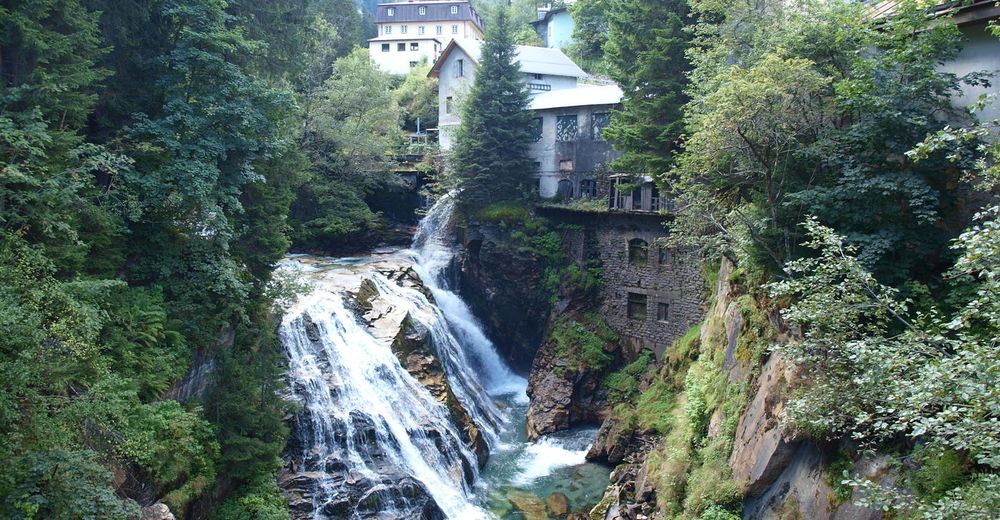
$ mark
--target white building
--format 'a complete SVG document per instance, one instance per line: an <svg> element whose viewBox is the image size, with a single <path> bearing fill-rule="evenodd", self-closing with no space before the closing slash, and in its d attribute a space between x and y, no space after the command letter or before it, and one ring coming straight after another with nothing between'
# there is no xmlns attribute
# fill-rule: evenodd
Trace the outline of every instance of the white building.
<svg viewBox="0 0 1000 520"><path fill-rule="evenodd" d="M384 70L393 74L406 74L424 58L433 63L447 44L452 41L478 41L483 39L483 20L467 1L444 1L440 0L412 1L380 4L376 7L375 18L378 34L375 38L368 40L370 57Z"/></svg>
<svg viewBox="0 0 1000 520"><path fill-rule="evenodd" d="M517 45L518 60L525 84L531 94L530 110L535 112L533 127L536 138L530 149L539 174L538 189L543 197L561 196L565 198L597 195L596 173L619 155L601 136L601 131L610 121L610 111L622 101L622 90L615 85L580 85L578 81L588 75L559 49ZM454 135L461 121L459 106L470 86L479 62L481 42L464 42L454 41L444 49L429 74L439 79L439 138L441 149L447 151L452 146Z"/></svg>

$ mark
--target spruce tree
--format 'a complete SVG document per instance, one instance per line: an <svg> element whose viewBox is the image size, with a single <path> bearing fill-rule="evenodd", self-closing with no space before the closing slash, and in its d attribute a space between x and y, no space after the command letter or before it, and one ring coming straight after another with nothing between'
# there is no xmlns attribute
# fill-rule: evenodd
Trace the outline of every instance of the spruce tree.
<svg viewBox="0 0 1000 520"><path fill-rule="evenodd" d="M527 110L529 102L528 94L522 81L509 15L506 8L500 8L487 30L478 68L462 112L462 121L457 134L452 160L454 171L460 182L461 192L458 200L467 209L479 208L499 200L508 200L523 196L534 173L534 166L528 155L528 148L531 141L530 123L533 116Z"/></svg>
<svg viewBox="0 0 1000 520"><path fill-rule="evenodd" d="M687 99L684 93L689 63L685 56L690 38L684 27L690 21L688 16L689 8L686 0L611 0L611 7L607 10L609 34L604 48L607 73L622 87L625 94L622 111L614 115L612 124L605 132L604 136L625 152L615 163L615 169L620 171L641 172L659 176L669 170L683 129L682 108Z"/></svg>

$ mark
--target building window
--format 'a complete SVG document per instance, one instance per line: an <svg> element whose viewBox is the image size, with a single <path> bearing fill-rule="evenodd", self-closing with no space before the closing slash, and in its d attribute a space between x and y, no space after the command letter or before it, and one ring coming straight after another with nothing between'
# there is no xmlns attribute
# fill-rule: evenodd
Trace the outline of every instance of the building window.
<svg viewBox="0 0 1000 520"><path fill-rule="evenodd" d="M661 322L665 322L669 321L669 303L657 302L657 320Z"/></svg>
<svg viewBox="0 0 1000 520"><path fill-rule="evenodd" d="M455 67L454 69L455 73L455 77L464 77L464 59L457 59L455 63Z"/></svg>
<svg viewBox="0 0 1000 520"><path fill-rule="evenodd" d="M381 44L381 51L384 52L390 52L390 44L385 43L387 44Z"/></svg>
<svg viewBox="0 0 1000 520"><path fill-rule="evenodd" d="M628 293L627 304L627 315L629 319L638 320L645 320L647 311L647 297L645 294L633 293Z"/></svg>
<svg viewBox="0 0 1000 520"><path fill-rule="evenodd" d="M541 80L543 79L543 75L541 74L537 74L537 73L532 75L535 80Z"/></svg>
<svg viewBox="0 0 1000 520"><path fill-rule="evenodd" d="M648 244L646 241L636 237L628 242L628 257L630 265L645 266L648 262Z"/></svg>
<svg viewBox="0 0 1000 520"><path fill-rule="evenodd" d="M566 142L576 140L577 136L577 115L567 115L557 116L556 133L556 141Z"/></svg>
<svg viewBox="0 0 1000 520"><path fill-rule="evenodd" d="M527 87L531 90L547 91L551 91L551 85L546 84L534 83L527 83Z"/></svg>
<svg viewBox="0 0 1000 520"><path fill-rule="evenodd" d="M594 140L604 140L603 135L603 130L610 125L611 119L610 113L604 112L600 113L593 113L591 117L592 123L592 135Z"/></svg>
<svg viewBox="0 0 1000 520"><path fill-rule="evenodd" d="M658 254L658 264L665 264L670 262L672 254L670 250L666 247L660 247Z"/></svg>
<svg viewBox="0 0 1000 520"><path fill-rule="evenodd" d="M540 116L532 119L530 129L533 141L536 142L540 141L542 139L543 129L543 120Z"/></svg>
<svg viewBox="0 0 1000 520"><path fill-rule="evenodd" d="M453 25L452 24L451 29L452 34L458 34L458 25Z"/></svg>
<svg viewBox="0 0 1000 520"><path fill-rule="evenodd" d="M642 210L642 187L633 190L631 197L631 210Z"/></svg>
<svg viewBox="0 0 1000 520"><path fill-rule="evenodd" d="M453 98L449 96L450 97L446 97L445 106L445 113L447 114L451 114L452 112L452 106Z"/></svg>
<svg viewBox="0 0 1000 520"><path fill-rule="evenodd" d="M384 34L388 34L387 35L392 33L392 26L390 25L385 25L383 29Z"/></svg>
<svg viewBox="0 0 1000 520"><path fill-rule="evenodd" d="M660 211L660 194L658 189L655 185L651 187L650 210L653 211Z"/></svg>
<svg viewBox="0 0 1000 520"><path fill-rule="evenodd" d="M450 13L453 14L458 14L458 7L457 5L453 5L451 6L450 7Z"/></svg>
<svg viewBox="0 0 1000 520"><path fill-rule="evenodd" d="M438 35L442 35L443 33L443 26L439 25L437 26L436 27L436 34Z"/></svg>
<svg viewBox="0 0 1000 520"><path fill-rule="evenodd" d="M410 45L410 50L413 51L418 51L419 49L419 43L417 42L411 42Z"/></svg>
<svg viewBox="0 0 1000 520"><path fill-rule="evenodd" d="M559 171L562 173L569 173L573 172L574 168L573 164L573 160L569 159L559 160Z"/></svg>
<svg viewBox="0 0 1000 520"><path fill-rule="evenodd" d="M418 7L418 14L421 15L426 15L426 6L422 6Z"/></svg>
<svg viewBox="0 0 1000 520"><path fill-rule="evenodd" d="M409 67L411 68L415 68L418 64L418 62L416 61L410 61L409 63Z"/></svg>
<svg viewBox="0 0 1000 520"><path fill-rule="evenodd" d="M405 52L406 48L406 44L404 43L398 43L397 46L397 51L401 52Z"/></svg>
<svg viewBox="0 0 1000 520"><path fill-rule="evenodd" d="M585 179L580 181L580 192L581 196L591 198L597 198L597 181L590 179Z"/></svg>
<svg viewBox="0 0 1000 520"><path fill-rule="evenodd" d="M395 8L394 8L391 7L387 9L387 16L392 17L395 15Z"/></svg>
<svg viewBox="0 0 1000 520"><path fill-rule="evenodd" d="M408 30L408 26L406 25L401 25L400 28L400 34L407 34Z"/></svg>
<svg viewBox="0 0 1000 520"><path fill-rule="evenodd" d="M418 35L424 35L425 33L425 27L423 26L418 26Z"/></svg>

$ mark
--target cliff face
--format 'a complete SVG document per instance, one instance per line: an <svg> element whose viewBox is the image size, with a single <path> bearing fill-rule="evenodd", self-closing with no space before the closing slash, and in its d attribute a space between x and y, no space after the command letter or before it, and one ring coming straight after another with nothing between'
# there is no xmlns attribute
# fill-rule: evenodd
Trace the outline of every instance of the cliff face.
<svg viewBox="0 0 1000 520"><path fill-rule="evenodd" d="M467 230L460 262L459 274L461 295L484 326L488 336L493 340L500 355L518 369L527 370L531 365L544 334L549 314L549 304L539 292L544 268L543 260L533 255L503 246L509 241L501 230L492 225L476 225Z"/></svg>
<svg viewBox="0 0 1000 520"><path fill-rule="evenodd" d="M726 260L719 270L713 302L701 327L668 349L655 374L647 374L645 383L651 386L626 413L615 413L604 422L588 458L618 464L602 503L591 513L591 520L634 520L644 516L694 518L709 511L719 515L712 518L735 518L741 510L743 519L770 519L873 520L881 517L881 513L854 505L851 489L840 484L845 470L852 478L891 479L885 459L844 456L847 446L820 444L784 426L780 416L791 389L798 383L796 369L775 355L767 355L764 346L777 341L796 341L796 331L789 331L769 304L746 293L741 274Z"/></svg>

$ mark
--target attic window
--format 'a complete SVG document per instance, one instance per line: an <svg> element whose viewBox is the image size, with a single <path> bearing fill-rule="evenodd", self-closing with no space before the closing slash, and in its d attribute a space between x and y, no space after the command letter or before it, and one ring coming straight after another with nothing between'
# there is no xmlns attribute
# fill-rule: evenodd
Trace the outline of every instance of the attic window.
<svg viewBox="0 0 1000 520"><path fill-rule="evenodd" d="M458 14L458 7L457 5L453 5L451 6L450 7L450 13L453 14Z"/></svg>
<svg viewBox="0 0 1000 520"><path fill-rule="evenodd" d="M464 59L457 59L455 63L455 67L454 69L455 73L455 77L464 77Z"/></svg>
<svg viewBox="0 0 1000 520"><path fill-rule="evenodd" d="M418 8L418 14L421 15L426 15L426 8L425 6L421 6L419 7Z"/></svg>
<svg viewBox="0 0 1000 520"><path fill-rule="evenodd" d="M627 315L629 319L638 320L645 320L647 311L647 297L645 294L633 293L628 293L627 306Z"/></svg>
<svg viewBox="0 0 1000 520"><path fill-rule="evenodd" d="M395 8L389 7L391 8L387 8L387 16L392 17L395 15Z"/></svg>

